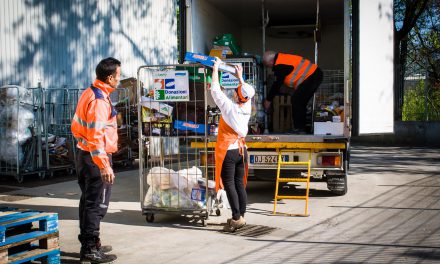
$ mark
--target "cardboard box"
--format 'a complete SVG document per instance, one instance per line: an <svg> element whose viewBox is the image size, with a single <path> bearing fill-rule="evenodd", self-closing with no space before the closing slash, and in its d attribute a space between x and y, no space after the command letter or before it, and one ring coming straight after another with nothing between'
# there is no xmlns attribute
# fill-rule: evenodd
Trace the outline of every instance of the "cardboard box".
<svg viewBox="0 0 440 264"><path fill-rule="evenodd" d="M137 79L133 77L119 81L121 82L120 83L119 87L128 89L128 92L130 105L137 105Z"/></svg>
<svg viewBox="0 0 440 264"><path fill-rule="evenodd" d="M174 129L186 131L190 131L201 134L205 133L205 125L203 124L197 124L191 121L185 122L187 121L175 120L173 124L174 124Z"/></svg>
<svg viewBox="0 0 440 264"><path fill-rule="evenodd" d="M216 36L213 41L213 44L214 48L219 46L226 47L232 53L235 55L237 55L241 53L240 48L237 43L236 39L234 38L232 34L221 34L223 35Z"/></svg>
<svg viewBox="0 0 440 264"><path fill-rule="evenodd" d="M328 135L339 136L343 136L344 132L344 123L342 122L314 122L314 135Z"/></svg>
<svg viewBox="0 0 440 264"><path fill-rule="evenodd" d="M218 57L223 60L224 59L226 59L226 54L227 56L228 52L226 49L216 49L218 48L214 49L215 48L211 49L210 54L209 52L209 56L214 57Z"/></svg>
<svg viewBox="0 0 440 264"><path fill-rule="evenodd" d="M186 52L185 57L185 61L200 63L206 66L211 67L213 66L215 58L213 57L198 53ZM235 73L235 69L234 66L223 62L219 66L219 70L231 73Z"/></svg>

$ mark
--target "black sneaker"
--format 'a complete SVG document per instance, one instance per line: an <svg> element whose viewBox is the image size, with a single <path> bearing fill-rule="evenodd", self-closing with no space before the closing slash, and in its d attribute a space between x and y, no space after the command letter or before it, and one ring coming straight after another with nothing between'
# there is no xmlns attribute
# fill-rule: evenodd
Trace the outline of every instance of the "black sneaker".
<svg viewBox="0 0 440 264"><path fill-rule="evenodd" d="M103 253L108 253L112 251L112 246L108 245L101 245L101 242L100 238L96 238L95 241L96 248Z"/></svg>
<svg viewBox="0 0 440 264"><path fill-rule="evenodd" d="M95 248L93 249L87 250L86 253L81 254L80 261L81 264L108 264L112 263L117 259L116 255L109 254L105 254L101 251Z"/></svg>
<svg viewBox="0 0 440 264"><path fill-rule="evenodd" d="M96 248L103 253L108 253L112 251L112 246L110 245L106 245L102 246Z"/></svg>

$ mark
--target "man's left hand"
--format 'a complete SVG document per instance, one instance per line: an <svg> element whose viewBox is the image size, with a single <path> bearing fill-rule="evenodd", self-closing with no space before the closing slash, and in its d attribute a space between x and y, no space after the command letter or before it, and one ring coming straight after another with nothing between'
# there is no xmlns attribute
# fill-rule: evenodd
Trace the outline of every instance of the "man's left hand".
<svg viewBox="0 0 440 264"><path fill-rule="evenodd" d="M114 182L115 176L113 171L111 167L107 167L105 168L100 170L102 181L106 183L113 184Z"/></svg>

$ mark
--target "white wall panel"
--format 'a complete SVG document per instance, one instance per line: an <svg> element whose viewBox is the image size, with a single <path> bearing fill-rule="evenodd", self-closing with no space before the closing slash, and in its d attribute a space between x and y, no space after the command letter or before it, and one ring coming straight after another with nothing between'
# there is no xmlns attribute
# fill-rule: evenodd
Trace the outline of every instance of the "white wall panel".
<svg viewBox="0 0 440 264"><path fill-rule="evenodd" d="M393 98L393 28L393 0L361 0L359 3L359 99L359 134L391 133L394 131Z"/></svg>
<svg viewBox="0 0 440 264"><path fill-rule="evenodd" d="M86 87L95 77L94 70L97 64L101 59L111 56L119 59L122 63L122 71L123 77L135 76L138 66L149 64L165 64L177 62L177 31L176 9L177 5L174 0L99 0L91 1L69 0L60 1L46 0L0 0L0 85L11 84L17 84L25 86L36 86L39 80L44 87L59 87L65 85L72 87Z"/></svg>
<svg viewBox="0 0 440 264"><path fill-rule="evenodd" d="M234 20L225 14L218 10L207 1L203 0L193 0L192 3L192 49L193 52L208 53L212 47L212 42L215 37L227 33L231 33L238 42L240 46L241 32L240 28Z"/></svg>

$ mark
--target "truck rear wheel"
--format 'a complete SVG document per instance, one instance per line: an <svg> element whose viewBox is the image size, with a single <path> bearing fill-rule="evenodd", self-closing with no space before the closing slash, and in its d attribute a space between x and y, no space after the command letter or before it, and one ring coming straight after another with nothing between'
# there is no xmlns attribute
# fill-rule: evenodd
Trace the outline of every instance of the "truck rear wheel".
<svg viewBox="0 0 440 264"><path fill-rule="evenodd" d="M340 175L327 175L327 188L334 194L338 196L341 196L346 194L347 192L347 173Z"/></svg>

